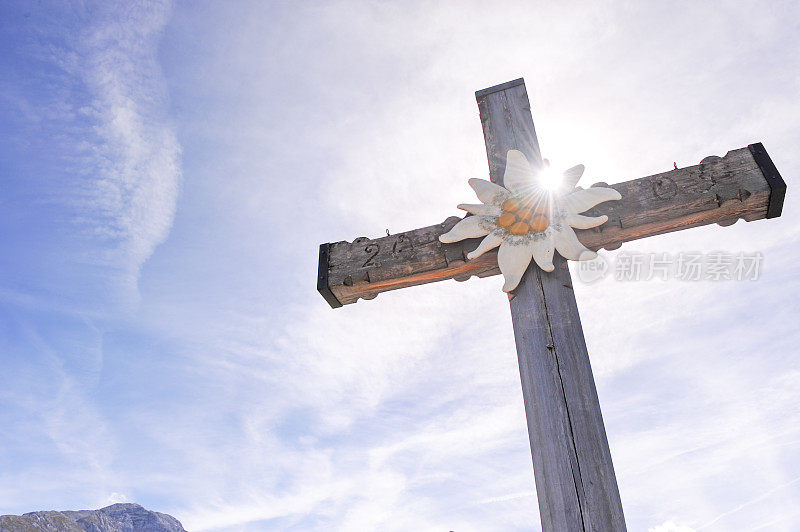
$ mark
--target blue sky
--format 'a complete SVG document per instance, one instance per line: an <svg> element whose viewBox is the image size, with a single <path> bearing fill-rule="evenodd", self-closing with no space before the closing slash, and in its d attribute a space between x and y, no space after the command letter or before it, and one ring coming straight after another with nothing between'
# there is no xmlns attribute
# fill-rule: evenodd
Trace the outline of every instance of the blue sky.
<svg viewBox="0 0 800 532"><path fill-rule="evenodd" d="M620 252L742 251L764 253L762 273L755 282L576 282L576 290L629 528L656 532L790 530L800 529L800 395L798 279L800 220L792 186L800 166L800 7L793 2L662 3L398 2L38 3L2 3L0 14L0 370L0 514L95 507L128 500L177 516L189 530L539 530L539 523L509 311L499 278L435 284L392 293L333 311L315 291L318 243L397 232L442 221L472 195L465 181L488 174L474 90L525 76L542 149L556 166L587 165L585 183L624 181L762 141L790 187L781 219L701 228L624 245Z"/></svg>

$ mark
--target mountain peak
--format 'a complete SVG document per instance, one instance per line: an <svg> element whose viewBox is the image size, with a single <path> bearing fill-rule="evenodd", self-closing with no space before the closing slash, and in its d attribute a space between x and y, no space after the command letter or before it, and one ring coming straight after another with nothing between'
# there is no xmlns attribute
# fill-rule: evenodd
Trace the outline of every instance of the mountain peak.
<svg viewBox="0 0 800 532"><path fill-rule="evenodd" d="M116 503L97 510L63 511L41 511L25 513L21 516L11 515L0 516L0 532L163 532L185 532L180 522L170 515L148 510L135 503Z"/></svg>

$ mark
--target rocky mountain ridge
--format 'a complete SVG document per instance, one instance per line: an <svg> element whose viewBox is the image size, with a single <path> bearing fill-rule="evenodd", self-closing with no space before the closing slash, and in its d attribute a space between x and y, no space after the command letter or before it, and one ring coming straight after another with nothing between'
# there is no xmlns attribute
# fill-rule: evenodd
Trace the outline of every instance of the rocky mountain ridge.
<svg viewBox="0 0 800 532"><path fill-rule="evenodd" d="M20 516L12 515L0 516L0 532L186 532L180 522L170 515L147 510L138 504L126 503L118 503L96 510L64 511L41 511L26 513Z"/></svg>

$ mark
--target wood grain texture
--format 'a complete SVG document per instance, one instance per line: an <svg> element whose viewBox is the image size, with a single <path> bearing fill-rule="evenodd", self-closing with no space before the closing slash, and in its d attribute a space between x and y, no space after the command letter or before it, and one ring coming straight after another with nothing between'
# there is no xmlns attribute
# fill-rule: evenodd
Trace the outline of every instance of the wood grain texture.
<svg viewBox="0 0 800 532"><path fill-rule="evenodd" d="M559 256L554 259L555 271L548 273L531 264L510 302L540 512L543 531L590 531L617 532L626 530L622 507L569 271L566 260ZM541 166L541 158L524 83L500 91L477 94L492 180L501 185L507 150L521 150L532 164Z"/></svg>
<svg viewBox="0 0 800 532"><path fill-rule="evenodd" d="M740 219L751 221L766 218L771 188L748 147L729 151L724 157L706 157L700 164L611 185L622 194L622 200L606 202L588 211L589 215L607 215L610 220L598 228L575 231L582 243L592 249L617 249L623 242L713 223L729 225ZM381 292L449 279L465 280L472 276L484 277L499 274L496 249L469 262L464 255L477 248L480 238L442 245L437 236L448 231L460 218L452 217L439 224L376 239L362 237L350 242L335 242L328 246L328 289L341 305L355 303L359 298L372 299ZM502 91L489 92L479 107L482 122L495 113L501 113L509 120L519 120L520 114L529 111L504 108L490 96L525 89L519 84ZM491 179L496 182L502 179L506 154L492 148L489 158ZM489 131L486 138L487 146L500 146L496 133ZM531 160L539 160L538 145L521 146L535 155ZM464 181L464 202L472 201L472 192Z"/></svg>

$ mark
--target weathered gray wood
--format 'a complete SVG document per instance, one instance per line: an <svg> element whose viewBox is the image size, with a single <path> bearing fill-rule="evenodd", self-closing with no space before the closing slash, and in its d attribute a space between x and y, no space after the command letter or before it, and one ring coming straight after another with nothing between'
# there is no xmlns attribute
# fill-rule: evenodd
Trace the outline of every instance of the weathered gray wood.
<svg viewBox="0 0 800 532"><path fill-rule="evenodd" d="M543 531L591 531L614 532L626 530L622 507L569 272L565 260L559 257L554 263L557 269L550 273L544 272L534 265L528 269L510 304L519 364ZM541 158L524 82L499 91L478 93L477 97L486 143L492 181L502 185L506 152L511 149L521 150L532 164L541 165Z"/></svg>
<svg viewBox="0 0 800 532"><path fill-rule="evenodd" d="M714 223L729 225L741 218L751 221L767 217L771 188L750 150L746 147L728 152L724 157L707 157L700 164L611 185L621 193L622 200L602 203L589 213L595 215L606 214L610 220L600 228L576 231L580 240L591 249L615 249L624 242L678 230ZM448 279L464 280L474 275L481 277L499 274L496 251L491 251L472 261L467 261L464 255L477 247L480 239L444 244L438 242L438 236L451 228L460 218L452 217L439 224L376 239L361 237L351 242L338 242L329 245L327 286L338 302L344 305L356 302L359 298L371 299L381 292ZM490 175L493 180L501 179L505 157L495 150L490 157ZM482 116L504 111L496 101L486 101L481 108ZM520 111L509 111L508 119L518 120ZM509 91L521 86L518 81L509 83ZM489 136L486 144L495 145L499 140ZM539 149L530 144L525 150ZM472 194L465 184L465 194ZM498 91L486 93L488 98Z"/></svg>

